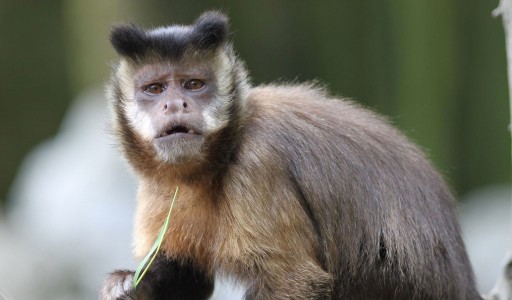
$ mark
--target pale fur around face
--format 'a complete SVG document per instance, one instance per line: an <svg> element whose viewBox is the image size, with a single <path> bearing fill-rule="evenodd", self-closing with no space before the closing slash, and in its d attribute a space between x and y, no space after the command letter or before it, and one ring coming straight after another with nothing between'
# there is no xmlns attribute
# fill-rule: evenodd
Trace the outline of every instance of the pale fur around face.
<svg viewBox="0 0 512 300"><path fill-rule="evenodd" d="M203 113L207 132L215 132L227 126L229 119L229 114L228 110L232 101L238 101L240 106L245 107L245 98L250 86L247 82L247 76L243 67L237 66L237 62L229 44L228 51L218 51L212 60L212 67L216 74L218 89L217 95L210 105ZM239 89L241 98L231 99L231 92L235 87ZM239 69L241 78L235 78L233 70L235 69Z"/></svg>
<svg viewBox="0 0 512 300"><path fill-rule="evenodd" d="M154 140L158 133L150 114L141 108L135 97L136 84L134 78L137 73L154 65L156 69L162 64L168 65L170 69L183 65L205 64L200 55L191 55L179 61L166 61L159 58L148 58L146 62L135 62L125 59L121 60L115 72L115 78L121 91L121 99L117 99L130 128L138 137L142 141L155 151L158 161L175 164L194 158L201 157L202 142L198 140L188 143L177 142L169 150L170 145L165 145L158 147L154 144ZM229 120L229 108L233 99L230 93L233 88L234 80L232 70L236 61L224 51L217 51L207 63L214 72L214 78L217 89L214 98L210 99L209 105L201 112L203 120L202 130L205 137L226 127ZM114 97L111 90L110 94Z"/></svg>
<svg viewBox="0 0 512 300"><path fill-rule="evenodd" d="M135 85L133 76L136 72L136 68L128 63L126 60L122 60L118 68L117 72L124 98L122 102L126 116L131 126L138 134L141 138L148 142L152 141L156 135L156 132L150 116L139 107L135 100Z"/></svg>
<svg viewBox="0 0 512 300"><path fill-rule="evenodd" d="M232 53L218 50L208 62L215 74L215 79L217 87L217 93L210 103L202 113L204 125L204 131L205 135L211 134L224 128L228 125L229 119L229 108L232 104L233 99L231 93L235 84L239 84L238 88L242 94L246 94L250 86L246 81L246 74L244 69L240 67L240 75L242 79L234 77L233 69L237 67L237 61ZM134 64L122 59L117 69L117 77L124 97L121 102L123 109L131 127L142 140L151 143L158 134L150 115L139 107L139 105L135 99L135 86L134 77L137 72L142 68L155 63L151 58L146 64ZM180 147L173 148L173 152L179 157L183 159L199 155L200 146L195 146L185 147L180 151ZM171 154L170 149L164 148L155 148L159 159L164 162L175 163L179 162ZM173 62L159 62L169 64L171 68L176 67L181 64L192 64L195 59L198 63L202 63L203 59L192 56L181 61ZM242 100L241 106L245 105Z"/></svg>

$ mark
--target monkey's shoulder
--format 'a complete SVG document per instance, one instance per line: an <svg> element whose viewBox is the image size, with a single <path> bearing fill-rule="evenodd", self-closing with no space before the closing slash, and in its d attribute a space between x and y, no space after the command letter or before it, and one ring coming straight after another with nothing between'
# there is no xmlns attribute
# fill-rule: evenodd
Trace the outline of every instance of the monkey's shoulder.
<svg viewBox="0 0 512 300"><path fill-rule="evenodd" d="M402 144L405 139L390 123L386 118L365 107L346 98L330 96L325 88L315 83L304 83L302 84L287 84L277 85L273 84L260 86L251 89L248 98L248 103L253 113L253 121L259 126L266 126L287 131L301 132L306 135L316 134L319 130L323 133L317 137L333 136L342 138L351 135L358 135L362 137L373 136L378 140L379 136L396 137ZM274 133L280 133L276 129Z"/></svg>
<svg viewBox="0 0 512 300"><path fill-rule="evenodd" d="M249 94L248 101L253 113L243 147L249 153L254 153L263 157L273 157L274 163L279 164L288 161L297 168L304 168L304 165L293 163L297 161L308 161L313 167L331 171L331 178L338 180L338 175L344 172L353 172L346 176L367 172L369 167L378 174L377 166L367 166L368 156L386 163L386 168L405 169L432 169L421 150L404 135L390 124L386 118L347 99L331 97L324 89L313 84L300 84L298 85L269 85L253 88ZM347 164L354 166L353 170L344 168ZM309 173L308 169L302 173Z"/></svg>

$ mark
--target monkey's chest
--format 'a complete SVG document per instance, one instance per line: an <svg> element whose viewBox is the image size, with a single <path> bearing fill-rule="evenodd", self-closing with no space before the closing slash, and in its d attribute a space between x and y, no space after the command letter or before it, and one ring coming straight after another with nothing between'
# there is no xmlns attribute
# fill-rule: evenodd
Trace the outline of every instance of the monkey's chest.
<svg viewBox="0 0 512 300"><path fill-rule="evenodd" d="M216 256L223 247L223 239L230 235L226 229L226 221L221 217L222 213L206 199L195 197L189 192L185 190L179 195L171 214L169 225L161 246L162 253L171 257L195 261L203 265L212 266L217 260ZM137 209L134 236L135 256L141 258L150 250L154 243L169 210L170 201L162 201L153 197L141 198L139 194L139 201Z"/></svg>

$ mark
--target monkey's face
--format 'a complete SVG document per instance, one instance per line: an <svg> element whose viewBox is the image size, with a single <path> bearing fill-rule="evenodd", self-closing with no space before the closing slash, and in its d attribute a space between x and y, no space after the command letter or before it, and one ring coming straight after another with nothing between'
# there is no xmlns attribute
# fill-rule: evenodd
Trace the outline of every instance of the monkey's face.
<svg viewBox="0 0 512 300"><path fill-rule="evenodd" d="M126 116L132 128L139 138L154 147L158 159L171 164L179 164L198 161L202 159L203 146L207 137L212 134L222 126L222 119L216 117L222 109L224 100L219 95L217 76L210 64L195 62L166 63L162 62L143 64L137 67L131 66L131 76L122 81L128 83L124 87L127 98L124 104Z"/></svg>
<svg viewBox="0 0 512 300"><path fill-rule="evenodd" d="M128 157L142 165L146 165L154 156L159 161L175 165L208 161L205 149L214 148L213 144L223 143L227 133L221 134L228 126L233 109L239 106L247 85L245 77L245 70L234 54L231 44L226 42L227 28L227 18L219 13L210 13L202 16L191 26L169 26L146 31L135 26L128 25L117 27L111 33L112 44L120 56L120 63L114 71L110 87L116 114L117 130Z"/></svg>

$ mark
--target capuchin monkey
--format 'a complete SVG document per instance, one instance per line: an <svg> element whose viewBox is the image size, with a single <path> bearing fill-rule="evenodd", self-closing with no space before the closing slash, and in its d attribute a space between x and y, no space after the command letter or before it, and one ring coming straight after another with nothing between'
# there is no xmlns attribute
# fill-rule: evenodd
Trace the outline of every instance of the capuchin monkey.
<svg viewBox="0 0 512 300"><path fill-rule="evenodd" d="M140 259L150 250L168 213L175 188L179 186L179 192L159 254L136 289L132 288L133 271L117 270L106 278L99 299L206 299L212 294L215 275L227 276L245 288L245 299L432 299L453 300L480 299L454 211L455 202L447 185L418 148L380 116L348 100L333 97L315 84L272 84L252 88L243 62L237 57L228 38L228 19L220 12L206 12L190 26L172 26L146 30L130 25L115 27L111 33L111 42L121 59L113 71L109 89L115 115L115 131L126 157L139 179L138 202L134 233L134 255Z"/></svg>

